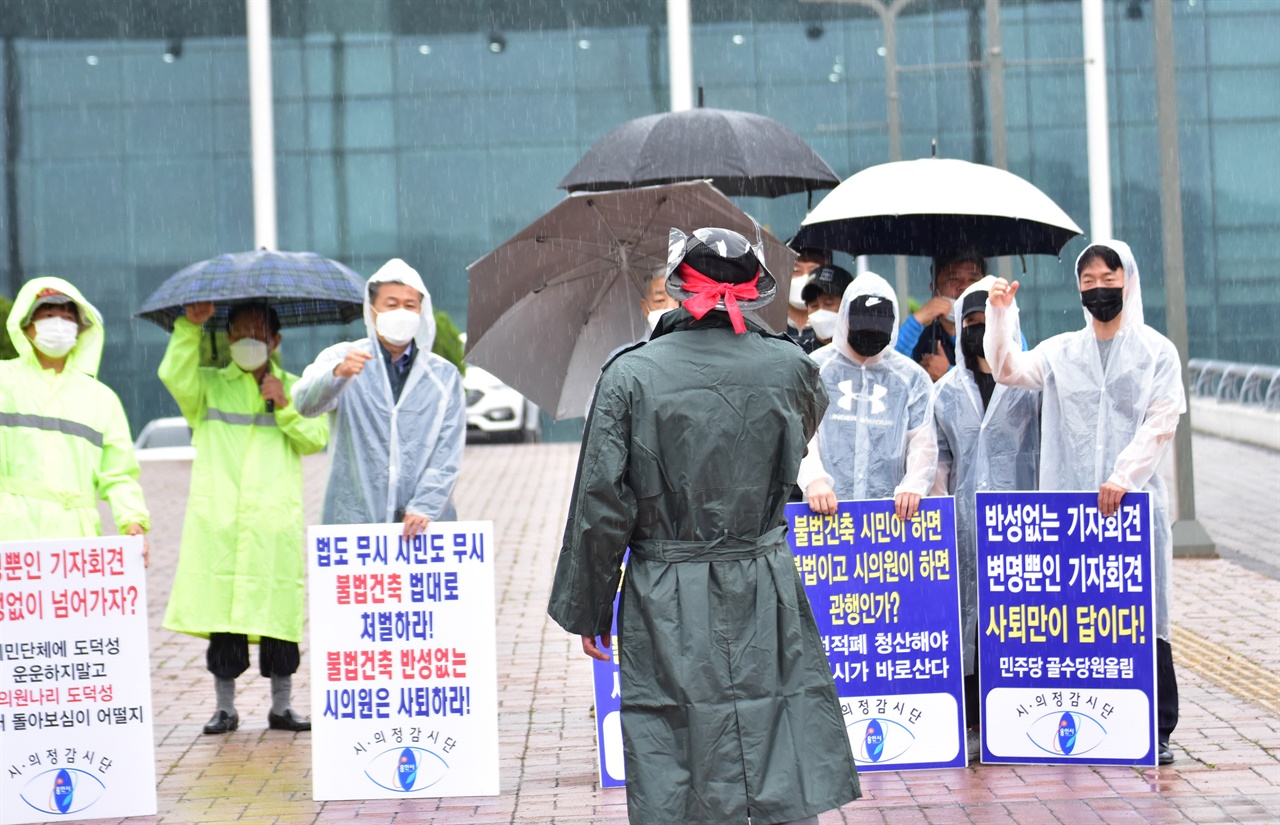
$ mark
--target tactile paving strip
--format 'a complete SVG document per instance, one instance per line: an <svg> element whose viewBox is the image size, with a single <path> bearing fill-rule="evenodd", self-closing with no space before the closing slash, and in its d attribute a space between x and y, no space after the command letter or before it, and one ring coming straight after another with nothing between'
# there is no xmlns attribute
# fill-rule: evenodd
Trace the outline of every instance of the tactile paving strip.
<svg viewBox="0 0 1280 825"><path fill-rule="evenodd" d="M1257 704L1280 716L1280 676L1225 648L1191 631L1175 625L1172 629L1172 647L1176 663L1192 670L1239 696Z"/></svg>

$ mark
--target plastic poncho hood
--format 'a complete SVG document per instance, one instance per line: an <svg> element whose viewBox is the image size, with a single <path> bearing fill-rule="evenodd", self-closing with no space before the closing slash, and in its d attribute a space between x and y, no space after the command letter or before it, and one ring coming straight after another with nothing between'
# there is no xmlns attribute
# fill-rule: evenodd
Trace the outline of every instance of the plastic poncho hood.
<svg viewBox="0 0 1280 825"><path fill-rule="evenodd" d="M395 258L390 260L368 279L364 295L363 315L368 335L371 341L377 338L376 321L376 313L372 305L372 294L374 286L390 283L404 284L416 290L421 295L421 307L419 327L414 336L414 343L420 350L428 352L432 350L436 335L436 326L431 298L418 272L401 259Z"/></svg>
<svg viewBox="0 0 1280 825"><path fill-rule="evenodd" d="M69 296L78 309L82 327L75 344L66 357L66 367L93 377L98 373L105 339L101 313L80 292L76 287L63 279L55 277L39 277L27 282L19 291L6 322L6 328L20 359L39 367L39 363L34 347L23 330L24 322L28 321L40 293L48 288Z"/></svg>
<svg viewBox="0 0 1280 825"><path fill-rule="evenodd" d="M842 297L832 343L840 353L855 363L870 366L880 362L888 351L892 350L896 347L901 319L895 292L884 278L873 272L868 271L860 274L849 284ZM865 358L854 351L848 341L850 326L850 306L855 299L862 296L874 296L888 301L893 310L893 322L890 340L885 349L875 355Z"/></svg>
<svg viewBox="0 0 1280 825"><path fill-rule="evenodd" d="M1128 244L1117 240L1106 240L1092 243L1077 257L1074 272L1079 272L1080 263L1092 247L1103 247L1113 250L1120 259L1124 271L1123 304L1121 316L1121 330L1129 330L1142 327L1145 323L1141 292L1140 276L1136 261ZM1086 329L1091 329L1095 318L1082 306Z"/></svg>

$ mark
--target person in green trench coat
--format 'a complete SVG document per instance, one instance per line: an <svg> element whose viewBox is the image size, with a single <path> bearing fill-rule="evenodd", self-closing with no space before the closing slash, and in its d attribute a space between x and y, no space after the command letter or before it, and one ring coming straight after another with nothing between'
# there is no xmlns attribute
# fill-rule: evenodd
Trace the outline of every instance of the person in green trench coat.
<svg viewBox="0 0 1280 825"><path fill-rule="evenodd" d="M620 584L623 552L631 548L619 614L622 719L629 819L635 825L816 822L816 814L857 799L860 789L828 662L786 538L784 508L805 449L828 403L815 364L793 343L744 320L740 312L768 304L777 291L757 246L730 230L707 228L688 236L672 229L667 290L684 305L664 315L649 340L618 355L604 368L586 430L548 614L569 632L583 637L584 653L606 660L614 596Z"/></svg>

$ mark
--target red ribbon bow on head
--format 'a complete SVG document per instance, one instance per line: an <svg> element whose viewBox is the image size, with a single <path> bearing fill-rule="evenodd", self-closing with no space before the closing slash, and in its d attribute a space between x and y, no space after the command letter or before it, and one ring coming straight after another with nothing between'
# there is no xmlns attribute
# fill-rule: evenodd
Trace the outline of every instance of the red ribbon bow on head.
<svg viewBox="0 0 1280 825"><path fill-rule="evenodd" d="M686 263L681 262L676 269L683 279L682 287L686 291L692 293L692 297L685 300L683 305L695 319L700 320L723 300L736 334L745 334L747 328L737 301L742 300L756 300L759 296L758 284L759 271L751 281L737 284L716 281L696 271Z"/></svg>

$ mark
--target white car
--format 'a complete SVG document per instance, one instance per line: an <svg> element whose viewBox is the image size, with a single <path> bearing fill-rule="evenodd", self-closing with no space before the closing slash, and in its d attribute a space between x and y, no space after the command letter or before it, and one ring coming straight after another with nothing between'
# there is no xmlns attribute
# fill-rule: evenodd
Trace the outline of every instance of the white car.
<svg viewBox="0 0 1280 825"><path fill-rule="evenodd" d="M191 430L186 420L181 417L166 417L152 420L145 426L134 445L136 458L139 462L152 461L175 461L179 460L192 461L195 456L195 449L191 443Z"/></svg>
<svg viewBox="0 0 1280 825"><path fill-rule="evenodd" d="M466 396L467 418L467 440L471 441L478 436L485 436L488 440L537 441L539 437L539 416L537 407L527 400L517 391L481 368L468 364L463 381Z"/></svg>

